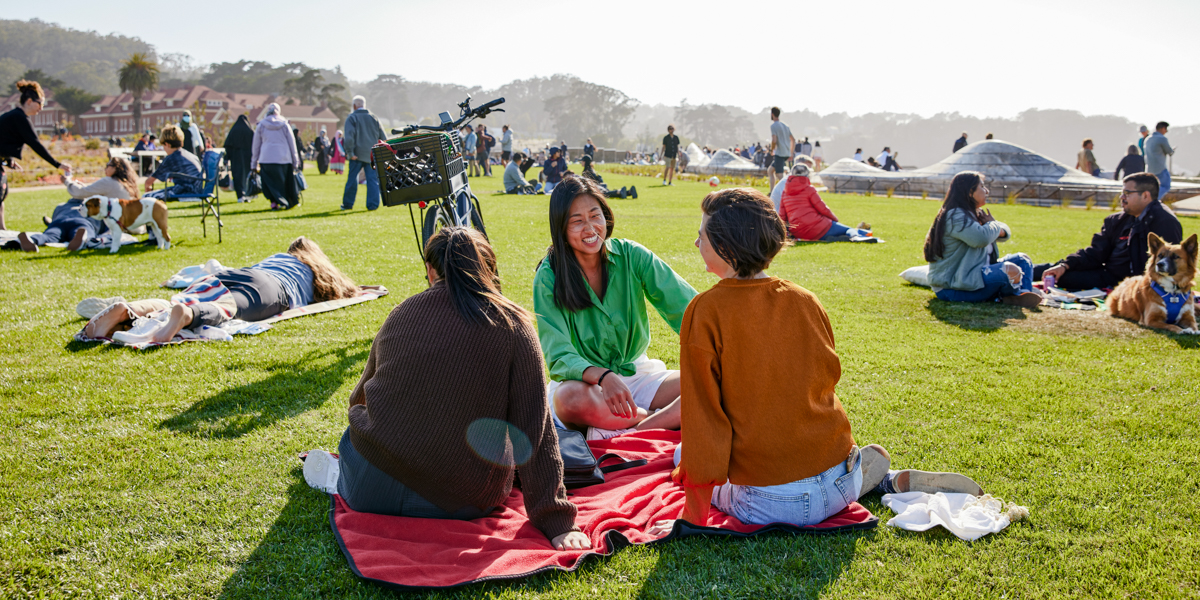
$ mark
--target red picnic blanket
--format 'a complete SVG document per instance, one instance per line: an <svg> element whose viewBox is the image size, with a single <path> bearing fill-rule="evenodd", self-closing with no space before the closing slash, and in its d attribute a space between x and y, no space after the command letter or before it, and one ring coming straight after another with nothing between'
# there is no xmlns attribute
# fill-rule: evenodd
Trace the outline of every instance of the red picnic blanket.
<svg viewBox="0 0 1200 600"><path fill-rule="evenodd" d="M684 490L670 479L674 450L681 440L679 432L656 430L623 435L609 440L588 442L597 457L611 452L632 460L647 459L646 465L606 474L606 483L568 491L571 500L578 508L576 523L590 538L594 548L586 551L555 551L546 537L527 520L521 491L515 487L503 506L482 519L463 521L384 516L352 511L338 495L332 495L331 526L353 572L361 578L391 588L407 590L453 587L490 580L514 579L549 570L574 571L588 555L608 556L625 545L664 541L690 535L729 535L741 537L772 531L827 533L875 528L879 520L857 502L820 524L800 528L790 524L748 525L713 508L708 527L698 527L678 520L671 534L658 540L646 532L656 521L679 518L684 508Z"/></svg>

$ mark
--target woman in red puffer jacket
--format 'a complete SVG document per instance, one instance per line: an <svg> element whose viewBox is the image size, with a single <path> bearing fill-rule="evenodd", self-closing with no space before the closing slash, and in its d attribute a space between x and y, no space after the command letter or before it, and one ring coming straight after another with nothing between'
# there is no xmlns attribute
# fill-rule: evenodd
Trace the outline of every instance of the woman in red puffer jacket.
<svg viewBox="0 0 1200 600"><path fill-rule="evenodd" d="M867 225L862 224L860 228L851 228L838 222L837 217L822 200L810 181L810 167L800 162L792 169L792 173L785 182L780 209L780 216L785 222L792 237L799 240L810 241L850 241L877 242Z"/></svg>

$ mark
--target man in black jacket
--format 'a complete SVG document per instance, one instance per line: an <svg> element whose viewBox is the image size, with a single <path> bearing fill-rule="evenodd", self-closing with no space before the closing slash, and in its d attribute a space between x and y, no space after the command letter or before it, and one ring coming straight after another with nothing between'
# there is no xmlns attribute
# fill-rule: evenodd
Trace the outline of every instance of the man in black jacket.
<svg viewBox="0 0 1200 600"><path fill-rule="evenodd" d="M1057 280L1056 287L1072 291L1100 288L1113 288L1125 278L1143 274L1148 256L1148 234L1153 232L1169 243L1178 244L1182 241L1182 227L1176 216L1158 201L1159 182L1154 175L1142 172L1124 177L1124 188L1121 198L1123 212L1105 217L1100 233L1094 235L1090 246L1070 255L1056 265L1044 264L1034 267L1034 280L1040 280L1046 275L1054 275Z"/></svg>
<svg viewBox="0 0 1200 600"><path fill-rule="evenodd" d="M967 145L968 143L967 139L968 135L966 132L963 132L961 137L957 139L953 146L953 149L952 153L956 153Z"/></svg>

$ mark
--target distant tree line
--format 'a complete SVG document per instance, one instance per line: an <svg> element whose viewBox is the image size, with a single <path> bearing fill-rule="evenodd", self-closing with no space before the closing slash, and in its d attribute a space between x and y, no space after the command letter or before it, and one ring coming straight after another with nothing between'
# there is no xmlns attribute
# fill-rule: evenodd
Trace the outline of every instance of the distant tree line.
<svg viewBox="0 0 1200 600"><path fill-rule="evenodd" d="M642 104L619 90L563 74L516 80L489 91L478 86L410 81L399 74L382 74L367 82L350 82L339 67L324 69L300 63L275 64L251 60L203 65L182 54L155 55L152 46L135 38L69 29L40 21L0 20L0 82L11 92L18 77L37 79L71 111L85 111L98 94L115 94L123 89L117 73L135 53L156 64L155 90L197 83L224 92L283 94L306 104L326 103L340 119L349 113L352 94L365 95L370 109L391 125L414 122L434 124L440 111L455 113L457 104L470 94L476 106L497 97L506 97L505 113L496 113L483 123L494 129L508 123L521 139L560 139L575 147L589 138L602 147L632 148L637 145L656 149L671 122L685 141L722 148L769 141L769 106L753 112L735 106L681 102L676 106ZM970 143L982 140L987 133L1071 164L1083 138L1094 138L1101 167L1112 169L1136 139L1139 124L1117 116L1085 116L1077 111L1029 109L1012 118L978 118L948 112L927 117L903 113L821 114L789 106L786 96L777 102L784 110L783 118L798 138L821 141L827 163L853 154L857 148L874 155L887 145L897 152L902 166L925 166L947 157L957 136L968 131ZM1200 172L1200 141L1200 126L1174 123L1170 134L1173 144L1187 148L1175 157L1175 171Z"/></svg>

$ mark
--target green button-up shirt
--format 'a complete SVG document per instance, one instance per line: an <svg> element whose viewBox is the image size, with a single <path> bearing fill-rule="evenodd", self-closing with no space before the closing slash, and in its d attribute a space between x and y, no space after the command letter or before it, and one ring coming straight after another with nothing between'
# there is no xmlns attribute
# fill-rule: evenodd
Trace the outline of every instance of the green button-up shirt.
<svg viewBox="0 0 1200 600"><path fill-rule="evenodd" d="M539 339L551 377L555 381L582 380L583 371L591 366L609 369L623 376L632 376L636 371L633 361L646 352L651 339L645 300L649 301L669 325L678 333L686 307L697 292L663 261L642 245L629 240L611 238L605 242L609 254L608 279L604 300L600 301L588 285L588 293L594 305L576 313L556 306L553 293L555 274L547 261L543 261L534 278L534 310L537 320Z"/></svg>

